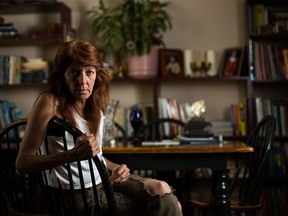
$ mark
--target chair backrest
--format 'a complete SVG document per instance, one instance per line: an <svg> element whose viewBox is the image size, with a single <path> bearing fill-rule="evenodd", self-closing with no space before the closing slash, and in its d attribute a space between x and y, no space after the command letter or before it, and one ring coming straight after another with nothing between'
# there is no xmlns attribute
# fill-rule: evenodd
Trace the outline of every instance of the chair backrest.
<svg viewBox="0 0 288 216"><path fill-rule="evenodd" d="M248 138L247 144L254 148L254 152L251 154L247 154L244 160L244 167L241 171L240 168L235 176L234 182L240 182L239 195L239 205L256 205L260 203L261 191L262 186L266 176L268 172L269 156L272 151L272 147L276 131L276 119L272 116L266 116L261 120L251 133ZM231 184L234 186L234 183Z"/></svg>
<svg viewBox="0 0 288 216"><path fill-rule="evenodd" d="M21 173L17 172L15 166L15 162L19 148L20 143L24 128L27 122L27 119L21 119L10 124L4 128L0 133L0 182L1 198L4 203L1 209L1 214L9 214L24 213L29 214L44 213L48 211L44 202L37 202L42 199L41 193L45 194L44 193L43 188L43 183L41 173L29 173L31 174Z"/></svg>
<svg viewBox="0 0 288 216"><path fill-rule="evenodd" d="M1 191L9 212L15 212L37 214L42 214L49 213L55 215L67 215L71 210L66 206L66 202L64 200L64 189L54 189L47 186L47 170L40 173L19 173L15 167L15 161L21 140L21 132L27 123L27 119L21 119L9 125L2 130L0 134L1 174ZM60 118L54 117L49 122L45 140L45 146L49 145L48 140L48 136L56 136L63 139L64 146L64 150L67 149L66 137L65 133L70 133L75 142L78 136L82 135L82 132L66 121ZM117 208L113 191L109 178L108 172L103 162L97 156L89 160L90 171L93 163L95 163L102 180L108 203L107 213L113 215L117 214ZM83 174L80 166L80 162L77 162L78 166L78 171L80 178L81 188L80 193L82 197L84 209L87 214L89 210L83 180ZM65 192L65 197L68 193L73 204L76 202L75 198L76 190L74 189L71 172L70 164L66 164L68 172L70 187L69 192ZM95 180L93 172L91 172L91 177L93 184L93 191L96 207L96 211L100 209ZM76 214L79 210L76 205L71 205L76 208L71 211ZM41 155L41 150L37 153Z"/></svg>
<svg viewBox="0 0 288 216"><path fill-rule="evenodd" d="M160 141L164 139L170 139L174 138L179 134L184 134L184 129L185 123L181 121L176 119L166 118L159 118L161 119L156 119L149 122L143 125L137 132L134 137L134 142L138 142L138 145L142 141L148 141L146 140L153 141Z"/></svg>
<svg viewBox="0 0 288 216"><path fill-rule="evenodd" d="M116 122L114 122L114 133L115 145L121 144L123 146L127 146L128 144L128 137L126 132L122 126Z"/></svg>

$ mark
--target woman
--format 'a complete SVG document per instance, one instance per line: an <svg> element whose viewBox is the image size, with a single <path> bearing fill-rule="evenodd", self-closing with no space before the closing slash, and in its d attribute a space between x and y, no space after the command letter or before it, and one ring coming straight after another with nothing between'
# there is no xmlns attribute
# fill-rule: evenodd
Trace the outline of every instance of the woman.
<svg viewBox="0 0 288 216"><path fill-rule="evenodd" d="M49 90L40 94L33 107L30 113L23 140L17 157L16 166L19 171L24 172L33 172L47 170L56 167L51 174L50 186L57 187L59 179L62 187L68 185L65 176L59 167L64 164L88 159L97 155L104 158L107 167L111 172L110 179L117 194L116 199L120 214L122 209L133 208L131 203L142 203L145 207L150 215L172 215L170 216L182 215L181 210L181 206L177 199L173 194L169 185L165 182L154 179L148 179L134 175L130 175L130 169L124 164L117 164L110 161L102 156L102 145L104 113L109 101L109 78L104 68L98 52L92 44L81 40L74 40L64 43L59 47L55 59L55 68L48 78ZM49 119L56 116L67 120L80 129L85 134L78 138L74 147L64 152L60 151L62 143L55 142L55 145L49 147L50 155L36 156L37 150L41 147ZM131 202L125 202L123 205L123 200L128 200L127 196ZM101 182L100 177L96 178L100 184ZM89 188L89 182L85 181L86 184ZM75 188L79 187L76 182Z"/></svg>

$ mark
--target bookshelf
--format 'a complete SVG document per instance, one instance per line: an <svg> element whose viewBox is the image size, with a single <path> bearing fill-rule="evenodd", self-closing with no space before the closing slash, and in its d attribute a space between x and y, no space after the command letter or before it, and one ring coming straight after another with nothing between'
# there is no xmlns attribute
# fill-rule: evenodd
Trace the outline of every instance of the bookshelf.
<svg viewBox="0 0 288 216"><path fill-rule="evenodd" d="M288 89L288 62L287 55L288 45L287 41L288 31L288 2L280 0L247 0L248 28L248 47L249 75L251 82L251 91L249 95L249 118L252 125L256 125L260 117L270 114L276 118L277 124L276 140L275 140L269 168L270 173L263 193L263 206L267 206L263 210L263 215L288 215L287 201L288 199L287 185L284 184L288 178L287 169L288 165L287 161L288 125L287 119L288 113L288 95L285 93Z"/></svg>
<svg viewBox="0 0 288 216"><path fill-rule="evenodd" d="M188 101L190 102L204 98L208 108L207 113L207 119L229 119L229 105L237 103L246 99L248 108L247 126L249 132L257 123L256 115L255 98L258 97L262 98L266 97L275 100L283 100L288 101L288 95L286 94L288 87L286 80L254 79L246 77L221 78L217 77L213 78L182 78L172 80L159 78L143 80L135 80L127 78L120 80L113 80L111 87L112 97L121 101L121 103L127 107L139 102L152 104L157 108L157 97L163 97L176 98L179 102ZM57 17L57 21L63 26L63 31L57 37L47 38L12 40L0 40L0 54L4 54L27 53L28 57L42 57L50 60L54 57L55 51L59 43L64 40L67 30L67 26L71 26L71 11L66 5L60 2L55 2L49 7L44 6L39 3L29 6L10 4L0 4L0 16L11 18L15 24L22 21L20 28L24 30L31 29L27 26L31 18L21 20L23 15L30 17L31 14L45 14L44 18L49 15ZM0 99L8 99L14 101L22 109L25 116L27 115L38 94L48 86L44 83L36 83L34 84L0 85ZM248 47L253 51L253 42L272 45L278 48L288 48L287 33L256 32L248 31L247 37ZM194 41L197 37L197 32L192 28L191 32L181 32L182 27L179 21L179 25L175 25L173 35L167 35L168 46L179 46L183 48L189 46L190 42L198 48ZM251 7L256 4L262 4L266 5L274 11L288 11L288 2L279 0L247 0L246 5L248 15ZM215 40L217 37L202 39L202 35L199 35L204 42L198 44L203 47L207 44L212 47L216 44L218 45L220 41ZM229 26L221 22L221 26L216 25L203 28L204 29L210 29L217 28L217 33L225 30L218 30L222 26ZM245 141L247 137L237 136L233 136L228 139ZM286 143L288 139L287 137L277 137L277 142ZM177 11L173 11L173 16L181 11L181 23L183 13L177 6ZM246 27L248 30L252 22L248 16ZM220 43L218 50L223 47L230 44ZM188 9L188 14L196 14L191 12L193 8L184 7ZM65 1L73 7L73 1ZM229 41L229 34L227 36L224 41ZM255 58L250 64L254 67ZM184 39L180 41L175 39L179 37ZM230 12L236 14L231 7ZM243 24L242 17L238 20ZM229 27L229 33L238 31L232 31ZM239 39L232 34L233 39ZM205 19L200 22L205 24ZM205 2L205 8L207 8L207 2ZM220 7L224 10L228 10L224 7ZM212 31L210 35L216 35ZM74 8L79 8L77 4ZM188 27L192 23L187 23ZM86 35L88 31L83 31ZM186 34L189 39L185 39ZM230 43L235 44L235 40ZM155 115L158 110L154 110ZM217 98L212 101L211 98ZM241 12L240 16L244 16Z"/></svg>
<svg viewBox="0 0 288 216"><path fill-rule="evenodd" d="M224 77L212 77L190 78L184 78L170 79L158 77L153 79L137 80L126 78L119 80L112 80L111 87L112 98L120 100L121 104L133 103L131 105L138 103L154 107L153 112L154 118L158 116L159 110L158 98L176 99L177 103L192 102L200 99L204 99L207 107L207 112L205 115L205 119L212 120L230 120L230 105L245 101L247 96L248 86L249 81L248 77L232 77L228 78ZM224 137L226 139L240 139L245 140L246 137L233 135ZM127 96L128 95L121 92L128 88L131 90L131 95ZM222 102L218 102L223 100L223 94L228 98L233 98ZM211 97L216 99L217 103L210 100ZM114 97L115 93L116 90L119 96ZM135 95L138 95L138 101Z"/></svg>
<svg viewBox="0 0 288 216"><path fill-rule="evenodd" d="M36 58L40 58L48 62L49 68L46 72L46 77L52 63L58 45L63 41L67 40L75 35L75 31L71 27L71 9L65 4L57 1L49 3L33 1L23 3L7 2L0 2L0 16L4 21L1 25L1 30L6 25L7 29L16 29L18 36L15 38L0 37L0 62L2 67L3 61L3 56L7 56L10 58L16 56L20 56L27 59ZM23 113L26 117L39 93L46 89L47 85L45 82L45 78L43 78L44 82L39 81L23 83L23 78L20 82L18 78L17 84L11 84L10 80L3 81L3 67L0 73L1 77L0 80L0 99L14 102L24 111ZM26 97L26 101L22 99ZM10 74L11 70L7 73Z"/></svg>
<svg viewBox="0 0 288 216"><path fill-rule="evenodd" d="M249 75L251 82L251 90L248 96L250 100L250 114L249 118L252 126L256 124L259 119L256 114L264 115L271 114L275 116L279 124L285 126L285 128L279 128L276 130L288 130L287 121L283 122L286 118L286 110L283 116L276 112L276 104L281 102L285 110L287 107L288 95L284 93L285 89L287 92L288 74L288 61L286 52L288 52L288 42L287 44L288 29L287 25L288 21L288 3L281 0L248 0L247 3L248 25L248 41ZM269 105L273 108L269 109L263 105L264 100L269 100ZM260 108L255 102L260 100L262 104ZM284 137L278 131L277 136Z"/></svg>

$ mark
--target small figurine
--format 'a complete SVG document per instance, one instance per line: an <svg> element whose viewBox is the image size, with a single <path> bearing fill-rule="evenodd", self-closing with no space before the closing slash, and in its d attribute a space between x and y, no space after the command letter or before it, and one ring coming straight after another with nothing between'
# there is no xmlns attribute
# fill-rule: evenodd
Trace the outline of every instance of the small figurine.
<svg viewBox="0 0 288 216"><path fill-rule="evenodd" d="M193 116L193 120L194 118L199 120L204 120L204 115L206 111L207 106L206 108L205 101L203 100L199 100L191 104L191 111L194 117Z"/></svg>

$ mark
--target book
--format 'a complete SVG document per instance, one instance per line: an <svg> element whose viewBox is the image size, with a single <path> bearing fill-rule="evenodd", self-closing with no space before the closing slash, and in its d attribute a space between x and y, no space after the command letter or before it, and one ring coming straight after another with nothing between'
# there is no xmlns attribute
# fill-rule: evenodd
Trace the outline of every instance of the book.
<svg viewBox="0 0 288 216"><path fill-rule="evenodd" d="M248 58L249 72L249 76L252 81L256 79L255 69L255 65L254 50L254 46L255 46L253 41L250 38L248 41Z"/></svg>
<svg viewBox="0 0 288 216"><path fill-rule="evenodd" d="M245 103L242 103L242 102L238 104L238 111L239 119L240 133L241 136L246 136L247 134L246 119L246 107Z"/></svg>
<svg viewBox="0 0 288 216"><path fill-rule="evenodd" d="M217 139L213 137L196 137L194 138L188 137L181 135L177 135L178 140L179 138L180 145L191 145L208 144L220 144L224 141L223 140Z"/></svg>
<svg viewBox="0 0 288 216"><path fill-rule="evenodd" d="M255 32L262 32L261 27L262 27L266 24L265 21L265 8L263 4L258 4L254 6L254 20Z"/></svg>
<svg viewBox="0 0 288 216"><path fill-rule="evenodd" d="M262 119L264 117L263 110L263 103L262 98L258 97L256 97L255 100L256 116L256 117L258 124Z"/></svg>
<svg viewBox="0 0 288 216"><path fill-rule="evenodd" d="M288 80L288 50L287 49L283 49L282 51L284 62L285 75L285 79Z"/></svg>
<svg viewBox="0 0 288 216"><path fill-rule="evenodd" d="M282 162L281 160L280 145L281 145L279 142L275 142L273 145L273 149L272 147L273 153L273 177L282 177L282 164L281 166Z"/></svg>

